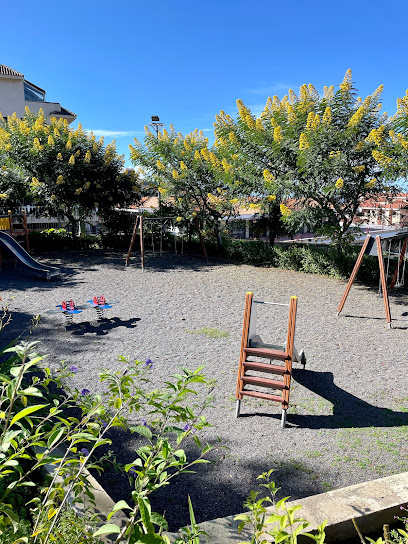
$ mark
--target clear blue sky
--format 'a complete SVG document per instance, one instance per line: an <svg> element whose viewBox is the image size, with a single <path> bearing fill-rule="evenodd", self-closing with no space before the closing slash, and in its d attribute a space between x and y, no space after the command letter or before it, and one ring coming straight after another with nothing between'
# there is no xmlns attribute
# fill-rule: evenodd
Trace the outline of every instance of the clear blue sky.
<svg viewBox="0 0 408 544"><path fill-rule="evenodd" d="M268 0L189 0L114 0L72 0L68 2L15 0L3 4L0 40L0 63L22 72L27 79L46 90L46 100L57 102L77 114L82 126L99 134L116 133L117 151L124 154L129 165L128 146L135 136L143 138L143 126L156 114L167 126L171 123L182 133L202 128L211 138L214 116L222 109L231 114L236 112L235 100L240 98L256 112L263 107L268 96L276 94L281 97L292 87L296 93L302 83L312 83L321 92L324 85L339 84L348 68L352 68L355 85L363 97L372 92L382 83L385 87L383 95L384 110L394 114L396 100L408 87L408 57L407 52L408 4L407 0L370 1Z"/></svg>

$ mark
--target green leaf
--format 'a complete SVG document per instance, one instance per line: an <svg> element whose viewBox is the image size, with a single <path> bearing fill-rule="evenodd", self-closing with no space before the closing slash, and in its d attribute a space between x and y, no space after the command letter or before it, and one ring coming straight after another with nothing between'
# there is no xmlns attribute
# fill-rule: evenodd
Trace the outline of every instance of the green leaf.
<svg viewBox="0 0 408 544"><path fill-rule="evenodd" d="M129 510L133 509L123 500L119 500L114 506L111 512L108 514L107 519L109 520L114 514L120 510L129 509Z"/></svg>
<svg viewBox="0 0 408 544"><path fill-rule="evenodd" d="M10 520L13 526L15 533L18 529L18 517L16 513L12 510L3 505L1 506L0 507L0 512L4 513Z"/></svg>
<svg viewBox="0 0 408 544"><path fill-rule="evenodd" d="M99 536L99 535L115 533L117 534L120 533L120 529L118 525L109 523L104 525L97 530L93 535L93 537Z"/></svg>
<svg viewBox="0 0 408 544"><path fill-rule="evenodd" d="M137 426L132 429L135 432L144 436L150 440L151 440L152 436L152 433L148 427L144 426Z"/></svg>
<svg viewBox="0 0 408 544"><path fill-rule="evenodd" d="M140 511L141 518L144 525L148 533L153 534L154 534L154 529L151 520L151 510L149 501L143 497L138 496L138 503Z"/></svg>
<svg viewBox="0 0 408 544"><path fill-rule="evenodd" d="M13 418L10 423L10 427L15 423L28 415L48 406L47 404L40 404L42 405L37 405L28 407L17 413Z"/></svg>

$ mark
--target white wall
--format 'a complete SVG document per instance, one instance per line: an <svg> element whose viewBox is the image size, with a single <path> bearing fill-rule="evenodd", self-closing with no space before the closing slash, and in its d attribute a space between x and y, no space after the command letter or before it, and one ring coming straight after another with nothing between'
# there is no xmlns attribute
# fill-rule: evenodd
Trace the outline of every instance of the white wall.
<svg viewBox="0 0 408 544"><path fill-rule="evenodd" d="M11 116L15 111L20 119L24 114L25 108L23 79L17 79L4 77L0 77L0 111L4 117Z"/></svg>

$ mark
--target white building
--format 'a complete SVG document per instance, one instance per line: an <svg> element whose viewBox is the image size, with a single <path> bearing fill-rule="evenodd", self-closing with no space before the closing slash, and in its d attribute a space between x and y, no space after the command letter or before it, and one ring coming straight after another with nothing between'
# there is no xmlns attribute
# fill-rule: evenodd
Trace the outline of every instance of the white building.
<svg viewBox="0 0 408 544"><path fill-rule="evenodd" d="M78 116L70 111L64 108L58 103L45 101L45 90L26 80L24 75L5 65L0 64L0 111L4 118L10 116L15 112L20 119L24 116L26 105L32 113L38 113L39 109L43 108L45 120L49 120L52 117L66 119L70 125Z"/></svg>

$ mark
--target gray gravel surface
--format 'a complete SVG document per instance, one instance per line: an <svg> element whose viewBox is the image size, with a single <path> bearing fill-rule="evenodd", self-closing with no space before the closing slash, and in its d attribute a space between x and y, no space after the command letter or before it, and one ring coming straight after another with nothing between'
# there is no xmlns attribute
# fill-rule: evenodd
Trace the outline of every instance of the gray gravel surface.
<svg viewBox="0 0 408 544"><path fill-rule="evenodd" d="M408 291L400 290L390 297L393 326L389 331L384 318L383 300L370 287L354 285L341 316L336 318L336 309L345 287L345 282L291 271L260 268L218 260L206 261L198 257L148 255L144 274L136 256L125 270L122 252L95 252L48 254L40 258L43 262L61 267L64 278L47 283L16 270L5 268L0 277L2 297L7 300L13 315L13 324L4 330L2 344L27 326L33 313L44 316L34 334L51 366L62 359L80 368L73 380L74 387L101 390L98 371L107 368L113 371L125 368L118 355L141 360L151 358L155 364L151 375L157 386L182 366L193 368L204 365L206 375L217 382L214 392L214 407L207 410L207 419L215 425L201 434L204 439L215 444L218 436L227 448L211 453L212 465L198 465L197 475L182 475L154 499L155 510L165 511L172 530L188 522L187 493L191 496L198 521L234 514L243 511L243 503L250 489L257 489L256 476L271 468L275 469L274 479L282 489L281 494L297 498L407 470L408 458L407 432L408 418ZM245 294L253 290L256 299L286 303L293 294L299 299L295 345L307 354L306 370L295 364L287 429L280 429L280 405L247 398L242 401L242 417L235 419L235 393ZM111 309L104 323L97 323L92 308L75 317L75 326L65 331L62 315L45 313L63 300L72 298L79 304L99 294L120 302ZM285 341L288 309L268 306L259 315L260 331L264 341L273 343ZM108 471L100 481L115 500L129 497L128 480ZM134 459L135 437L112 432L118 461L130 462ZM205 327L213 328L228 333L226 337L214 338L193 332Z"/></svg>

